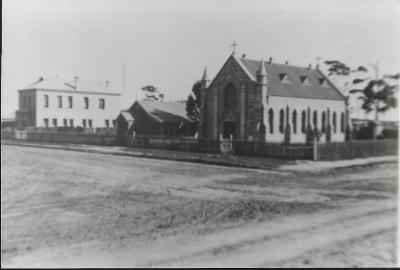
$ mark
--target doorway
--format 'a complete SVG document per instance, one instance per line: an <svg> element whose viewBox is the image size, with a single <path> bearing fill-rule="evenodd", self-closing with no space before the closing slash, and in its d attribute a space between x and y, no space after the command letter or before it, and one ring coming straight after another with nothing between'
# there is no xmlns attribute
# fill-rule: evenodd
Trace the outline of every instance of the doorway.
<svg viewBox="0 0 400 270"><path fill-rule="evenodd" d="M236 136L236 122L234 121L225 121L224 124L224 128L223 137L226 138L230 138L230 134L231 136L232 134L234 139Z"/></svg>

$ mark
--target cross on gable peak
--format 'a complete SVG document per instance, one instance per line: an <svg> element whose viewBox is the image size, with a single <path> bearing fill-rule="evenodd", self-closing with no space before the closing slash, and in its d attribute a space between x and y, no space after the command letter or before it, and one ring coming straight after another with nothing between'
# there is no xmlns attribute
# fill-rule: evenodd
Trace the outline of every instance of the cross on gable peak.
<svg viewBox="0 0 400 270"><path fill-rule="evenodd" d="M230 45L233 47L233 51L232 54L236 54L235 53L236 46L238 46L238 43L234 40L232 44Z"/></svg>

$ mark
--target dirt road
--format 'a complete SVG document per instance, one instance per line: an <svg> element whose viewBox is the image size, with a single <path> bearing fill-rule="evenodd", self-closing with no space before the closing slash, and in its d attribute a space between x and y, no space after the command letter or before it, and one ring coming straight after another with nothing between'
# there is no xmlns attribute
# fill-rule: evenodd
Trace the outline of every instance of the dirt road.
<svg viewBox="0 0 400 270"><path fill-rule="evenodd" d="M195 267L326 266L392 266L396 265L397 213L397 166L394 162L323 172L302 174L221 167L168 161L150 160L57 150L2 145L1 212L1 262L4 267L133 267L137 266L150 267Z"/></svg>

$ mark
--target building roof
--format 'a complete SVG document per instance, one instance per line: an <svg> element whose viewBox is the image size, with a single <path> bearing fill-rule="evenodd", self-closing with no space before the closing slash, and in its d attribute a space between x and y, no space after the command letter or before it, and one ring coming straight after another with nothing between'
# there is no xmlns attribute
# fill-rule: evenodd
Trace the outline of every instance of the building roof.
<svg viewBox="0 0 400 270"><path fill-rule="evenodd" d="M54 90L63 91L76 91L85 92L102 93L106 93L119 94L106 86L106 84L99 81L90 81L78 79L77 87L74 86L74 81L69 80L65 80L58 77L40 77L38 80L19 90L38 89Z"/></svg>
<svg viewBox="0 0 400 270"><path fill-rule="evenodd" d="M136 101L134 105L138 104L145 110L148 115L158 122L180 122L184 121L185 122L189 121L192 122L187 115L186 108L186 102L177 101L171 102L166 102L144 101Z"/></svg>
<svg viewBox="0 0 400 270"><path fill-rule="evenodd" d="M21 90L30 89L48 89L67 90L74 90L73 88L65 83L65 81L57 77L47 77L45 78L41 77L36 81L32 83L21 89Z"/></svg>
<svg viewBox="0 0 400 270"><path fill-rule="evenodd" d="M281 64L264 62L264 66L266 70L268 82L268 95L273 96L291 97L320 99L341 100L345 100L345 97L341 93L327 78L320 70L304 67L299 67L286 64ZM243 58L234 57L236 60L248 75L251 80L255 81L257 77L257 72L260 68L260 61ZM286 78L284 83L281 78ZM286 83L288 79L290 83Z"/></svg>
<svg viewBox="0 0 400 270"><path fill-rule="evenodd" d="M125 120L128 121L134 121L134 119L130 112L126 111L121 111L121 113L120 113Z"/></svg>

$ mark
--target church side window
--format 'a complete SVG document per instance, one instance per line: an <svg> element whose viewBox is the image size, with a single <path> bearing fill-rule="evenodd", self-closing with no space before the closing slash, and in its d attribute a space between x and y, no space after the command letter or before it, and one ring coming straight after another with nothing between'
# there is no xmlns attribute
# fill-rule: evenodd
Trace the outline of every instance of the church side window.
<svg viewBox="0 0 400 270"><path fill-rule="evenodd" d="M313 124L315 129L319 128L318 127L318 116L317 111L314 111L313 114Z"/></svg>
<svg viewBox="0 0 400 270"><path fill-rule="evenodd" d="M229 83L224 89L223 93L224 97L223 99L224 101L224 107L235 107L236 95L236 90L235 86L231 83Z"/></svg>
<svg viewBox="0 0 400 270"><path fill-rule="evenodd" d="M285 110L281 109L279 115L279 132L282 133L284 132L284 111Z"/></svg>
<svg viewBox="0 0 400 270"><path fill-rule="evenodd" d="M332 119L333 121L333 132L336 133L336 126L337 128L336 121L337 123L336 118L336 112L334 112L333 115Z"/></svg>
<svg viewBox="0 0 400 270"><path fill-rule="evenodd" d="M295 135L297 132L297 113L295 109L292 114L292 118L293 132Z"/></svg>
<svg viewBox="0 0 400 270"><path fill-rule="evenodd" d="M341 132L344 133L345 129L345 116L343 112L341 114Z"/></svg>
<svg viewBox="0 0 400 270"><path fill-rule="evenodd" d="M302 133L304 133L305 135L306 129L306 111L304 110L302 111L301 120L301 129Z"/></svg>
<svg viewBox="0 0 400 270"><path fill-rule="evenodd" d="M321 129L323 133L325 132L326 128L326 113L324 112L322 112L322 120Z"/></svg>
<svg viewBox="0 0 400 270"><path fill-rule="evenodd" d="M270 109L268 113L269 119L269 126L270 132L272 135L274 128L274 113L272 109Z"/></svg>

